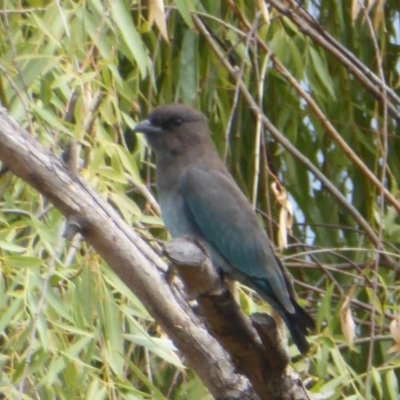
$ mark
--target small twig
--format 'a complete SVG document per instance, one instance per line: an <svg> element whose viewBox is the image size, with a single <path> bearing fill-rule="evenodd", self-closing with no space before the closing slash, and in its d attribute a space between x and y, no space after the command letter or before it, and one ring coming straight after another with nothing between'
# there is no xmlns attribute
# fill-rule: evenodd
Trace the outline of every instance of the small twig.
<svg viewBox="0 0 400 400"><path fill-rule="evenodd" d="M381 150L382 168L380 180L381 185L380 187L381 195L379 211L380 221L384 221L385 213L385 181L387 170L388 140L388 102L382 57L377 40L373 25L362 1L358 0L359 5L363 11L370 33L371 38L373 43L379 76L382 84L380 88L382 95L383 119L381 127L382 131L382 136L377 131L378 143L381 143ZM376 314L377 312L375 302L372 302L371 325L371 329L366 372L366 394L369 399L371 395L369 389L370 385L373 361L374 348L376 337ZM380 256L378 252L374 264L374 273L372 281L372 287L373 293L377 295L378 291L378 284L379 262ZM378 229L378 237L381 249L384 225L380 222ZM400 212L398 207L397 211Z"/></svg>
<svg viewBox="0 0 400 400"><path fill-rule="evenodd" d="M254 209L256 207L260 171L260 153L263 128L261 114L257 112L256 119L255 133L254 158L254 168L253 175L254 177L252 194L251 198L253 207ZM270 55L266 54L262 63L261 71L258 71L258 64L255 62L257 73L258 86L257 97L258 104L261 111L263 108L263 99L264 93L265 75L269 60L269 56ZM249 31L249 34L257 36L255 29L258 26L254 24Z"/></svg>
<svg viewBox="0 0 400 400"><path fill-rule="evenodd" d="M378 248L380 244L379 239L370 225L356 208L350 204L344 194L340 192L332 182L304 155L275 127L259 107L246 85L243 81L239 81L240 89L245 100L255 114L260 113L262 116L262 121L265 127L280 144L284 147L313 174L338 201L349 213L365 232L370 241ZM238 79L233 68L212 38L200 19L194 14L193 19L197 27L214 52L229 72L234 80ZM400 269L400 266L391 257L385 255L387 262Z"/></svg>
<svg viewBox="0 0 400 400"><path fill-rule="evenodd" d="M383 83L378 78L374 79L371 71L369 69L358 62L354 61L355 57L350 55L351 53L345 49L331 37L327 40L327 33L321 34L320 31L315 29L315 26L310 25L308 20L303 19L303 13L301 16L297 15L295 11L300 12L301 8L298 7L290 8L285 7L281 1L275 0L267 0L273 7L287 17L298 27L301 32L310 37L313 41L321 46L340 62L344 66L350 71L354 77L360 81L363 85L374 97L380 101L382 101L382 95L381 90ZM393 117L398 121L400 121L400 113L394 104L388 101L388 110ZM372 83L369 78L374 80Z"/></svg>
<svg viewBox="0 0 400 400"><path fill-rule="evenodd" d="M296 91L307 103L326 130L326 131L339 146L351 162L355 164L366 177L379 191L383 191L385 196L390 204L400 213L400 203L397 199L382 183L361 159L357 154L346 142L323 112L311 95L309 95L300 82L298 82L284 65L272 52L266 43L257 35L255 35L256 42L264 51L267 56L273 61L275 68L290 84ZM242 13L240 13L241 20L245 25L248 32L252 32L253 27L246 19ZM387 96L381 100L386 104L386 111L387 109ZM383 77L381 80L384 83L384 87L386 91L386 85ZM262 110L262 106L259 102L259 109Z"/></svg>
<svg viewBox="0 0 400 400"><path fill-rule="evenodd" d="M225 146L223 154L223 159L225 163L228 155L229 147L229 136L237 106L240 92L238 83L237 85L236 83L233 98L230 115L228 119L227 126L226 126L224 138L225 142ZM241 68L237 67L237 73L242 79L246 65L246 60L245 56L242 60L240 67ZM247 50L249 49L249 45L252 37L253 32L246 35L246 43L245 45Z"/></svg>
<svg viewBox="0 0 400 400"><path fill-rule="evenodd" d="M155 198L149 190L144 184L140 183L137 182L133 177L128 174L124 174L129 184L133 186L146 200L150 205L156 214L157 216L161 216L161 210Z"/></svg>

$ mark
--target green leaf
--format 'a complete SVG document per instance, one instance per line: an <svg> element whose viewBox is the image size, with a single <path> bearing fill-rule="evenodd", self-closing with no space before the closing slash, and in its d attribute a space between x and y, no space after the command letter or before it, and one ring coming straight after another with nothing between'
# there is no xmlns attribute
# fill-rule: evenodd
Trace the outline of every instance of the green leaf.
<svg viewBox="0 0 400 400"><path fill-rule="evenodd" d="M68 309L67 305L63 301L58 294L54 292L53 288L49 287L46 292L46 299L48 303L51 307L53 307L57 314L57 315L61 316L67 321L73 322L73 319Z"/></svg>
<svg viewBox="0 0 400 400"><path fill-rule="evenodd" d="M132 156L126 148L117 145L115 149L121 161L122 165L124 168L132 178L133 179L137 182L141 182L140 174L139 173L136 162L135 161Z"/></svg>
<svg viewBox="0 0 400 400"><path fill-rule="evenodd" d="M44 261L41 259L36 257L21 255L8 255L4 257L4 262L8 265L15 268L32 268L40 266L44 264Z"/></svg>
<svg viewBox="0 0 400 400"><path fill-rule="evenodd" d="M381 376L379 372L376 368L372 367L370 371L373 379L372 380L376 390L378 392L379 398L380 399L384 398L383 397L382 381Z"/></svg>
<svg viewBox="0 0 400 400"><path fill-rule="evenodd" d="M195 11L195 4L194 0L176 0L175 2L178 9L184 20L189 27L193 29L194 25L192 20L191 11Z"/></svg>
<svg viewBox="0 0 400 400"><path fill-rule="evenodd" d="M101 314L103 318L102 323L105 330L107 340L106 353L106 359L113 371L118 375L122 375L124 365L123 356L124 352L121 328L121 322L119 318L119 311L111 294L108 289L104 286L103 291L105 297L101 304L102 310Z"/></svg>
<svg viewBox="0 0 400 400"><path fill-rule="evenodd" d="M57 47L61 47L61 43L49 28L48 24L40 19L36 13L32 13L31 15L34 21L36 22L38 26L49 39L53 41L53 42Z"/></svg>
<svg viewBox="0 0 400 400"><path fill-rule="evenodd" d="M117 25L122 36L126 44L130 51L130 55L135 59L140 70L142 77L145 78L147 74L148 64L148 58L142 41L132 21L131 15L123 0L113 0L111 3L111 8L112 16Z"/></svg>
<svg viewBox="0 0 400 400"><path fill-rule="evenodd" d="M180 64L179 85L180 91L182 94L183 102L187 104L191 104L197 95L197 88L196 65L197 41L198 35L194 32L190 30L187 30L184 35L181 54Z"/></svg>
<svg viewBox="0 0 400 400"><path fill-rule="evenodd" d="M5 329L10 323L13 318L21 311L22 299L18 298L17 298L8 303L8 308L4 310L1 310L0 317L0 333L3 333Z"/></svg>
<svg viewBox="0 0 400 400"><path fill-rule="evenodd" d="M120 183L125 184L127 183L127 179L123 173L119 170L117 170L107 166L104 166L99 168L94 171L97 174L101 177L103 177L111 181Z"/></svg>
<svg viewBox="0 0 400 400"><path fill-rule="evenodd" d="M23 247L10 243L7 242L3 240L0 240L0 249L11 252L18 253L22 253L26 251L27 250Z"/></svg>
<svg viewBox="0 0 400 400"><path fill-rule="evenodd" d="M175 352L176 348L175 347L170 340L168 340L157 338L152 338L147 336L141 335L124 335L124 337L136 344L145 347L150 351L157 355L169 363L174 365L180 368L184 368L184 366Z"/></svg>
<svg viewBox="0 0 400 400"><path fill-rule="evenodd" d="M371 302L373 303L375 308L380 315L383 315L384 312L381 301L378 296L374 292L372 288L368 287L365 288L365 289Z"/></svg>
<svg viewBox="0 0 400 400"><path fill-rule="evenodd" d="M393 369L391 369L386 372L385 376L386 380L386 384L388 392L389 392L390 400L398 400L399 391L399 387L397 378L395 373Z"/></svg>
<svg viewBox="0 0 400 400"><path fill-rule="evenodd" d="M129 366L132 371L149 389L153 391L157 399L163 400L167 400L158 388L151 381L143 372L138 366L131 362L131 360L127 359L127 362Z"/></svg>
<svg viewBox="0 0 400 400"><path fill-rule="evenodd" d="M140 209L135 202L130 199L130 198L123 194L115 193L111 193L110 198L121 213L124 217L125 220L131 223L132 221L132 217L141 217L142 213Z"/></svg>
<svg viewBox="0 0 400 400"><path fill-rule="evenodd" d="M315 71L319 78L320 83L326 88L332 99L336 99L332 80L329 74L328 68L326 64L322 59L317 50L310 46L309 51L311 61L314 67L314 71Z"/></svg>
<svg viewBox="0 0 400 400"><path fill-rule="evenodd" d="M43 121L48 123L50 127L56 128L62 132L70 135L70 131L66 128L63 125L62 121L59 120L54 114L43 108L39 107L34 107L33 110Z"/></svg>

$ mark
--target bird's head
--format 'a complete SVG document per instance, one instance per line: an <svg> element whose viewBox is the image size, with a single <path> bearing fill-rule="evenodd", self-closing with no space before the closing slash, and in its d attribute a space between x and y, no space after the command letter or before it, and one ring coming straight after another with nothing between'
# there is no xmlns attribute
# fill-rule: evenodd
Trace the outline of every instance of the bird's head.
<svg viewBox="0 0 400 400"><path fill-rule="evenodd" d="M198 149L202 147L202 144L210 142L210 132L208 128L206 116L194 109L180 104L168 104L156 108L149 114L148 119L138 124L132 131L137 132L144 133L148 143L155 152L158 157L168 157L168 158L190 153L192 149Z"/></svg>

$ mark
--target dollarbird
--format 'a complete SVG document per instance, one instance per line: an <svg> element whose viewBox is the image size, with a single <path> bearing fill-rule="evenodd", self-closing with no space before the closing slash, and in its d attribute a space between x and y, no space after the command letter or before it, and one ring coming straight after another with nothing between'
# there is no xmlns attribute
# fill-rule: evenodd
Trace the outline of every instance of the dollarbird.
<svg viewBox="0 0 400 400"><path fill-rule="evenodd" d="M279 260L275 255L266 233L261 226L255 212L247 199L239 188L218 154L212 140L206 117L201 112L181 104L169 104L155 108L149 115L147 120L136 125L132 132L144 133L147 141L156 156L157 187L162 216L166 226L172 237L187 235L195 238L207 248L214 266L230 278L239 281L254 290L282 316L296 345L301 353L305 354L310 347L306 337L309 329L314 329L314 321L296 301L293 289Z"/></svg>

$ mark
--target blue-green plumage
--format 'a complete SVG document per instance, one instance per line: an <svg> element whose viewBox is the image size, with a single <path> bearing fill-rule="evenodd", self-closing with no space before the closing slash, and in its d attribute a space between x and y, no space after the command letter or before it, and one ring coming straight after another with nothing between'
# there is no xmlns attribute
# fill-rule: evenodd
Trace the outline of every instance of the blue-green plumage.
<svg viewBox="0 0 400 400"><path fill-rule="evenodd" d="M214 265L233 278L243 283L256 291L279 312L286 323L297 346L302 353L307 352L309 346L305 336L308 330L314 327L314 321L294 300L291 287L269 243L268 237L261 227L251 206L236 184L219 157L212 142L205 117L200 113L185 106L173 104L157 108L149 115L149 121L139 124L134 130L144 133L157 158L157 184L163 218L167 228L173 237L185 235L193 236L207 247Z"/></svg>

